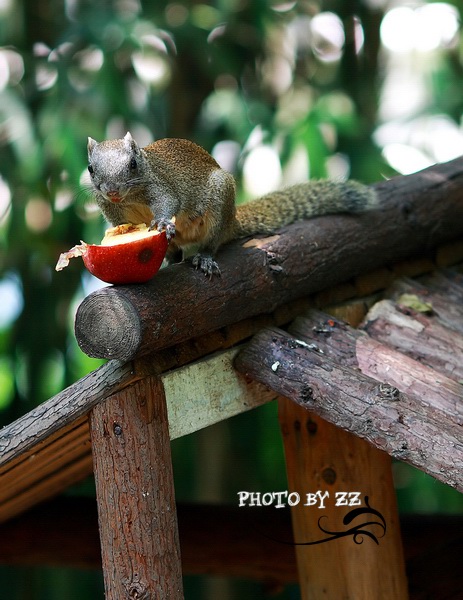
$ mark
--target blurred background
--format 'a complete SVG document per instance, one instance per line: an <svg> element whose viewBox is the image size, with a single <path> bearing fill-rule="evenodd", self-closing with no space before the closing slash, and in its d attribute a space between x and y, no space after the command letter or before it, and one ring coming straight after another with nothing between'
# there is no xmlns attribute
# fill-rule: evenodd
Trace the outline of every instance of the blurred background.
<svg viewBox="0 0 463 600"><path fill-rule="evenodd" d="M101 364L81 353L73 336L74 311L83 297L101 284L76 264L58 275L53 269L59 254L81 240L99 242L105 226L86 190L86 136L99 140L123 136L128 129L142 146L161 137L186 137L204 146L237 179L239 202L282 186L312 178L356 179L369 183L401 173L405 174L463 155L463 41L461 33L461 3L388 0L347 0L282 2L266 0L167 1L127 0L39 0L0 0L0 426L9 423ZM173 444L178 499L237 503L237 490L284 490L286 485L275 407L270 405ZM103 598L101 573L57 569L0 569L0 600ZM401 512L463 512L463 500L459 494L401 463L394 466ZM266 590L255 584L189 577L186 582L187 598L267 598ZM91 480L72 490L74 494L94 494ZM297 589L287 588L273 598L298 598Z"/></svg>

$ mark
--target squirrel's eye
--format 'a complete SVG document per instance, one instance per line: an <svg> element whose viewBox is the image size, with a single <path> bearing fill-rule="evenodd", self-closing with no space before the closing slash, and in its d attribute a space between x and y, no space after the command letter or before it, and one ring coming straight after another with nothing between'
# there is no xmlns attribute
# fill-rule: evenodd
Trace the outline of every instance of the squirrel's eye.
<svg viewBox="0 0 463 600"><path fill-rule="evenodd" d="M94 169L90 163L88 166L88 171L90 174L91 175L95 174L94 173Z"/></svg>
<svg viewBox="0 0 463 600"><path fill-rule="evenodd" d="M137 162L133 157L130 162L130 169L135 170L137 167Z"/></svg>

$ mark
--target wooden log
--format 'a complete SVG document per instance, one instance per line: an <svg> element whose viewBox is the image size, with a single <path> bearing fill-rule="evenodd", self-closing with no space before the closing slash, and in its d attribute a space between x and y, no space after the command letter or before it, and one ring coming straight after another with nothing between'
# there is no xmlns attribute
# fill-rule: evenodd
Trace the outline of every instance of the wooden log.
<svg viewBox="0 0 463 600"><path fill-rule="evenodd" d="M455 239L463 234L463 205L461 201L461 189L463 185L463 158L404 177L398 177L376 185L381 208L361 216L334 216L296 223L281 230L271 237L244 243L240 240L228 245L218 255L223 277L208 281L187 263L173 266L160 271L152 281L143 285L107 287L88 296L82 303L77 312L75 328L77 340L82 350L91 356L128 360L191 338L193 322L195 337L237 321L271 311L289 301L321 290L359 274L386 264L428 252L439 245Z"/></svg>
<svg viewBox="0 0 463 600"><path fill-rule="evenodd" d="M304 340L326 356L343 365L360 371L365 375L378 381L382 381L397 388L421 404L426 405L435 418L438 422L442 413L456 425L463 425L463 408L461 384L457 383L453 378L442 375L436 377L436 371L432 368L413 359L367 335L362 331L349 327L346 323L318 311L312 310L303 317L297 318L288 330L298 339ZM384 302L380 302L369 314L374 314L376 310ZM425 347L426 340L422 339L419 343L421 347ZM379 324L377 328L380 332L383 325ZM438 347L433 351L438 355ZM432 355L430 348L427 354ZM414 345L419 345L417 339Z"/></svg>
<svg viewBox="0 0 463 600"><path fill-rule="evenodd" d="M416 297L421 302L430 306L429 314L433 316L434 320L442 325L455 330L463 334L463 291L457 292L458 288L449 284L444 291L443 289L437 290L437 284L433 289L429 286L425 286L414 280L410 280L406 279L398 279L387 292L387 296L395 301L399 304L404 305L407 299L409 301ZM444 285L441 279L440 286Z"/></svg>
<svg viewBox="0 0 463 600"><path fill-rule="evenodd" d="M182 556L183 573L187 575L198 574L222 577L233 577L270 583L274 586L296 583L298 579L294 546L275 542L265 537L263 532L278 540L292 540L290 510L270 507L239 508L234 506L180 504L177 508ZM0 544L0 565L44 566L85 569L101 569L101 561L96 502L94 498L74 497L62 497L37 506L20 517L0 525L0 536L9 543ZM463 554L463 517L459 515L405 515L401 517L400 527L403 535L404 550L412 600L427 598L440 598L439 589L446 589L448 598L457 597L461 590L461 558Z"/></svg>
<svg viewBox="0 0 463 600"><path fill-rule="evenodd" d="M388 300L383 300L375 305L369 312L362 327L371 337L395 349L417 361L432 368L457 382L463 381L463 335L443 325L433 317L396 304ZM461 401L456 407L455 414L462 414ZM461 393L458 389L462 386L457 384L457 392L461 400Z"/></svg>
<svg viewBox="0 0 463 600"><path fill-rule="evenodd" d="M128 390L121 391L93 409L90 420L102 554L102 560L107 600L119 600L137 598L148 600L179 600L183 598L180 556L166 403L162 382L157 378L153 377L136 383Z"/></svg>
<svg viewBox="0 0 463 600"><path fill-rule="evenodd" d="M445 483L463 492L463 443L461 439L461 427L452 422L442 413L436 421L435 411L389 385L381 383L340 365L310 348L306 342L302 342L275 328L268 328L256 336L244 351L240 353L235 361L235 367L248 376L267 385L283 396L288 397L328 421L368 441L391 456L409 463L430 474Z"/></svg>
<svg viewBox="0 0 463 600"><path fill-rule="evenodd" d="M141 377L134 372L131 364L121 365L114 361L104 365L95 371L89 374L17 420L0 430L0 466L7 465L16 457L20 457L29 449L37 444L37 440L47 442L62 429L68 426L75 426L75 422L87 415L91 408L107 396L129 385Z"/></svg>
<svg viewBox="0 0 463 600"><path fill-rule="evenodd" d="M463 296L463 274L454 269L441 269L437 271L434 270L420 277L419 282L426 287L426 288L439 293L443 293L447 299L453 303L461 305Z"/></svg>
<svg viewBox="0 0 463 600"><path fill-rule="evenodd" d="M307 507L303 501L292 507L293 537L300 544L296 547L301 599L322 598L336 600L341 597L350 598L369 598L373 589L377 599L408 599L406 577L396 499L392 478L390 457L359 438L328 423L291 400L279 398L279 415L285 450L289 490L305 498L307 493L318 491L327 495L322 510L315 506ZM370 540L364 540L362 544L355 544L351 535L312 545L303 545L308 542L316 542L328 538L319 525L326 527L331 531L343 532L350 528L342 522L350 508L336 506L336 494L358 493L360 503L367 497L370 505L384 517L388 534L379 533L380 538L377 546ZM378 523L363 527L374 536L378 535ZM363 522L375 521L370 514ZM324 522L318 522L322 514Z"/></svg>

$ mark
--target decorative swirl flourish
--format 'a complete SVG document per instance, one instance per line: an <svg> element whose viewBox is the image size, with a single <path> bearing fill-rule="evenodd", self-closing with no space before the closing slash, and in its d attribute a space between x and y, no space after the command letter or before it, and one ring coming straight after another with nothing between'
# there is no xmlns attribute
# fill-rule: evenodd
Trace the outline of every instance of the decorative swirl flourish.
<svg viewBox="0 0 463 600"><path fill-rule="evenodd" d="M379 538L383 537L386 533L386 523L382 514L378 511L370 507L368 496L365 496L365 501L366 507L357 508L350 511L343 517L343 524L348 525L356 518L362 515L368 514L377 516L379 521L372 520L361 523L345 531L331 531L322 527L321 522L322 518L327 518L326 515L319 517L318 524L319 529L330 536L330 537L312 542L298 542L293 545L312 545L326 542L335 539L352 535L354 543L358 544L362 544L364 540L363 536L367 536L379 545L378 537L373 533L363 528L374 525L379 526L382 532Z"/></svg>
<svg viewBox="0 0 463 600"><path fill-rule="evenodd" d="M365 536L370 538L379 546L379 538L383 538L386 533L386 521L381 513L370 506L368 496L365 496L365 507L356 508L348 512L343 519L343 525L349 525L355 518L365 515L374 515L378 520L373 519L363 522L344 531L332 531L321 526L321 521L328 516L322 515L318 520L318 526L321 531L329 536L319 540L304 542L283 541L270 538L277 542L289 545L298 546L304 546L315 545L331 541L343 537L352 536L354 543L359 545L363 543ZM377 536L372 532L366 529L367 526L379 526L381 534Z"/></svg>

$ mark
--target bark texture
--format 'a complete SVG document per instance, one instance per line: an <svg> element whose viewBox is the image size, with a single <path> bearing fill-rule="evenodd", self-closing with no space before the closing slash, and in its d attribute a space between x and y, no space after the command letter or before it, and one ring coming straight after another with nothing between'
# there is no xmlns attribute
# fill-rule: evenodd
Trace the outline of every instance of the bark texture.
<svg viewBox="0 0 463 600"><path fill-rule="evenodd" d="M330 216L296 223L280 230L270 237L248 241L239 240L223 248L217 256L223 276L210 281L186 263L161 270L150 283L140 285L107 287L89 295L78 308L75 326L77 340L82 350L90 356L128 360L209 332L246 318L273 311L282 304L327 288L352 277L390 263L423 254L440 245L455 239L463 234L463 204L460 197L463 184L463 158L409 176L398 177L376 185L380 209L358 216Z"/></svg>

